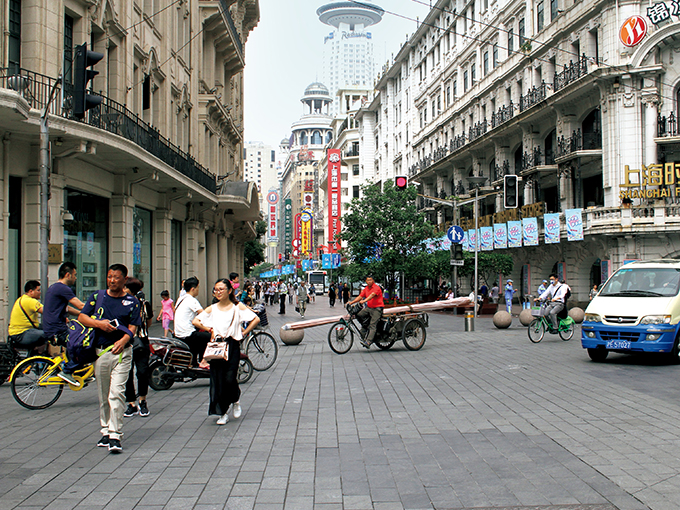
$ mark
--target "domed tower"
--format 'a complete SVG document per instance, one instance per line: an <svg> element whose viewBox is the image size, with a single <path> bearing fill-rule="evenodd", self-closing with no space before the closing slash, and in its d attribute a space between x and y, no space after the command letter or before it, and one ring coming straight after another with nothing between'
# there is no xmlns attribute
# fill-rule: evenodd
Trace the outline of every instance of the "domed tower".
<svg viewBox="0 0 680 510"><path fill-rule="evenodd" d="M331 123L333 118L330 113L329 108L333 101L326 86L318 82L314 82L307 87L301 100L303 107L303 114L300 119L292 124L292 135L290 141L290 154L298 154L299 150L308 151L306 158L316 160L320 160L324 147L332 137Z"/></svg>
<svg viewBox="0 0 680 510"><path fill-rule="evenodd" d="M384 13L383 9L376 5L366 1L359 3L344 1L336 1L324 5L318 8L316 12L321 22L334 28L332 32L324 38L324 54L323 77L324 81L329 87L330 94L334 99L339 89L364 89L372 87L375 71L372 34L367 28L380 22ZM330 109L335 116L339 113L339 103L335 100Z"/></svg>
<svg viewBox="0 0 680 510"><path fill-rule="evenodd" d="M301 100L301 101L305 106L305 115L330 115L329 106L333 101L326 86L318 82L314 82L307 87Z"/></svg>

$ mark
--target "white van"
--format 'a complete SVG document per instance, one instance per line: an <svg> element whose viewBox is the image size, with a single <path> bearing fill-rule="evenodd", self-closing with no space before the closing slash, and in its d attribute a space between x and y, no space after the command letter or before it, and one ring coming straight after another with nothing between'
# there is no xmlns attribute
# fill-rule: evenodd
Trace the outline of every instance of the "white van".
<svg viewBox="0 0 680 510"><path fill-rule="evenodd" d="M642 352L665 353L671 355L674 362L680 362L679 336L680 320L680 261L669 259L648 261L640 261L629 263L621 267L610 277L587 307L582 328L582 344L593 361L604 361L610 351L625 353Z"/></svg>

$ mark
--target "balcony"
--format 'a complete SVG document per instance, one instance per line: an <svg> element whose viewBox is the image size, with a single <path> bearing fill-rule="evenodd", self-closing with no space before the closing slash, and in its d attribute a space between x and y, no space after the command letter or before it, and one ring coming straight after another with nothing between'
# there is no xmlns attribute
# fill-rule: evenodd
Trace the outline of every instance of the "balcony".
<svg viewBox="0 0 680 510"><path fill-rule="evenodd" d="M534 87L525 95L520 97L519 105L519 109L520 113L528 109L546 99L547 95L547 87L545 81L538 87Z"/></svg>
<svg viewBox="0 0 680 510"><path fill-rule="evenodd" d="M515 106L511 101L510 105L506 106L500 107L497 112L493 112L491 116L491 124L492 130L504 123L513 118L514 114Z"/></svg>
<svg viewBox="0 0 680 510"><path fill-rule="evenodd" d="M600 129L586 133L582 133L580 128L572 132L572 136L564 138L564 135L557 139L557 149L555 159L559 162L565 161L574 157L578 157L584 155L591 155L600 156L602 149L602 133Z"/></svg>
<svg viewBox="0 0 680 510"><path fill-rule="evenodd" d="M492 181L498 181L503 179L505 175L510 175L510 167L509 162L506 158L501 166L495 165L493 178Z"/></svg>
<svg viewBox="0 0 680 510"><path fill-rule="evenodd" d="M680 132L678 128L678 120L674 112L671 112L668 117L659 115L657 121L657 138L671 138L680 136Z"/></svg>
<svg viewBox="0 0 680 510"><path fill-rule="evenodd" d="M346 158L359 157L359 149L358 147L354 147L345 151L344 155Z"/></svg>
<svg viewBox="0 0 680 510"><path fill-rule="evenodd" d="M556 92L579 79L587 74L587 59L584 53L576 62L570 61L569 65L565 65L563 71L559 73L555 72L553 83L553 91Z"/></svg>
<svg viewBox="0 0 680 510"><path fill-rule="evenodd" d="M134 143L207 190L216 194L217 188L215 175L202 166L191 156L162 136L158 130L145 122L121 104L102 95L103 100L101 104L87 112L84 123L122 137ZM0 68L0 88L18 91L33 109L44 109L56 79L20 68L19 74L10 73L9 68ZM73 115L73 92L71 86L57 86L54 99L50 105L49 114L77 121Z"/></svg>
<svg viewBox="0 0 680 510"><path fill-rule="evenodd" d="M557 170L557 166L555 163L555 158L553 152L549 151L544 155L541 146L535 146L530 153L524 152L521 159L521 174L526 175L536 171L553 171Z"/></svg>
<svg viewBox="0 0 680 510"><path fill-rule="evenodd" d="M478 122L473 126L470 127L468 137L469 141L471 142L482 136L487 133L488 124L486 119Z"/></svg>

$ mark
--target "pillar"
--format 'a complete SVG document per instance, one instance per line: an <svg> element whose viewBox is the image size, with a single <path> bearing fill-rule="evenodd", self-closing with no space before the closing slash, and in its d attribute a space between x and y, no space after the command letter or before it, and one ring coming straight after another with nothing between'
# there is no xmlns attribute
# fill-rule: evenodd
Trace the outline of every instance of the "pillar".
<svg viewBox="0 0 680 510"><path fill-rule="evenodd" d="M155 294L159 294L159 289L170 289L172 299L177 291L177 289L172 287L172 247L171 230L172 218L169 209L158 209L153 213L154 223L154 244L152 250L154 260L153 267L154 271L153 275L152 282L145 282L145 290L148 296L150 291L153 289ZM176 286L182 282L175 282Z"/></svg>
<svg viewBox="0 0 680 510"><path fill-rule="evenodd" d="M209 230L205 232L206 240L205 247L206 245L206 273L207 283L213 284L220 277L218 265L218 248L217 235L214 230Z"/></svg>
<svg viewBox="0 0 680 510"><path fill-rule="evenodd" d="M121 263L125 265L131 273L133 262L133 212L136 201L127 195L121 194L114 194L110 201L110 234L111 244L109 250L109 264Z"/></svg>

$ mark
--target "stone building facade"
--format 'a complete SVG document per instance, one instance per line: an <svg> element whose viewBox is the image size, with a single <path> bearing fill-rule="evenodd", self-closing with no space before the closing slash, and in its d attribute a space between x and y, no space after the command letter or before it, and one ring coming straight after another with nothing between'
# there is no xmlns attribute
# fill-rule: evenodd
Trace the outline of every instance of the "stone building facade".
<svg viewBox="0 0 680 510"><path fill-rule="evenodd" d="M680 175L674 164L680 159L677 117L680 106L679 19L668 1L649 6L634 2L553 0L438 0L418 29L383 70L376 86L376 97L359 117L370 122L372 130L358 126L375 147L375 177L379 182L404 173L419 184L422 195L444 199L474 196L466 178L479 175L487 178L480 192L480 227L527 217L539 217L540 246L506 250L515 260L514 278L533 294L541 279L557 268L575 289L575 299L586 302L588 289L627 260L680 256L680 211L675 186ZM454 221L454 209L423 198L419 205L443 233ZM559 244L543 245L541 217L547 212L562 213L562 238ZM584 241L566 242L564 210L583 209ZM503 176L512 173L520 176L520 208L504 209ZM473 229L471 206L457 209L455 223Z"/></svg>
<svg viewBox="0 0 680 510"><path fill-rule="evenodd" d="M258 0L49 0L9 0L0 7L4 37L1 42L0 109L2 140L0 167L0 264L0 326L6 331L8 310L28 279L39 278L40 256L39 119L53 86L56 94L48 111L50 132L49 280L54 283L60 262L70 260L78 265L77 293L80 297L105 286L106 267L112 263L125 263L131 274L145 281L145 292L154 300L164 288L177 295L181 279L194 274L203 281L201 301L208 301L212 282L232 271L243 272L243 244L254 237L253 222L260 216L256 186L242 180L244 44L260 18ZM93 92L103 95L102 105L88 111L83 122L73 117L73 67L75 47L83 43L104 57L93 68L100 73L92 81Z"/></svg>

